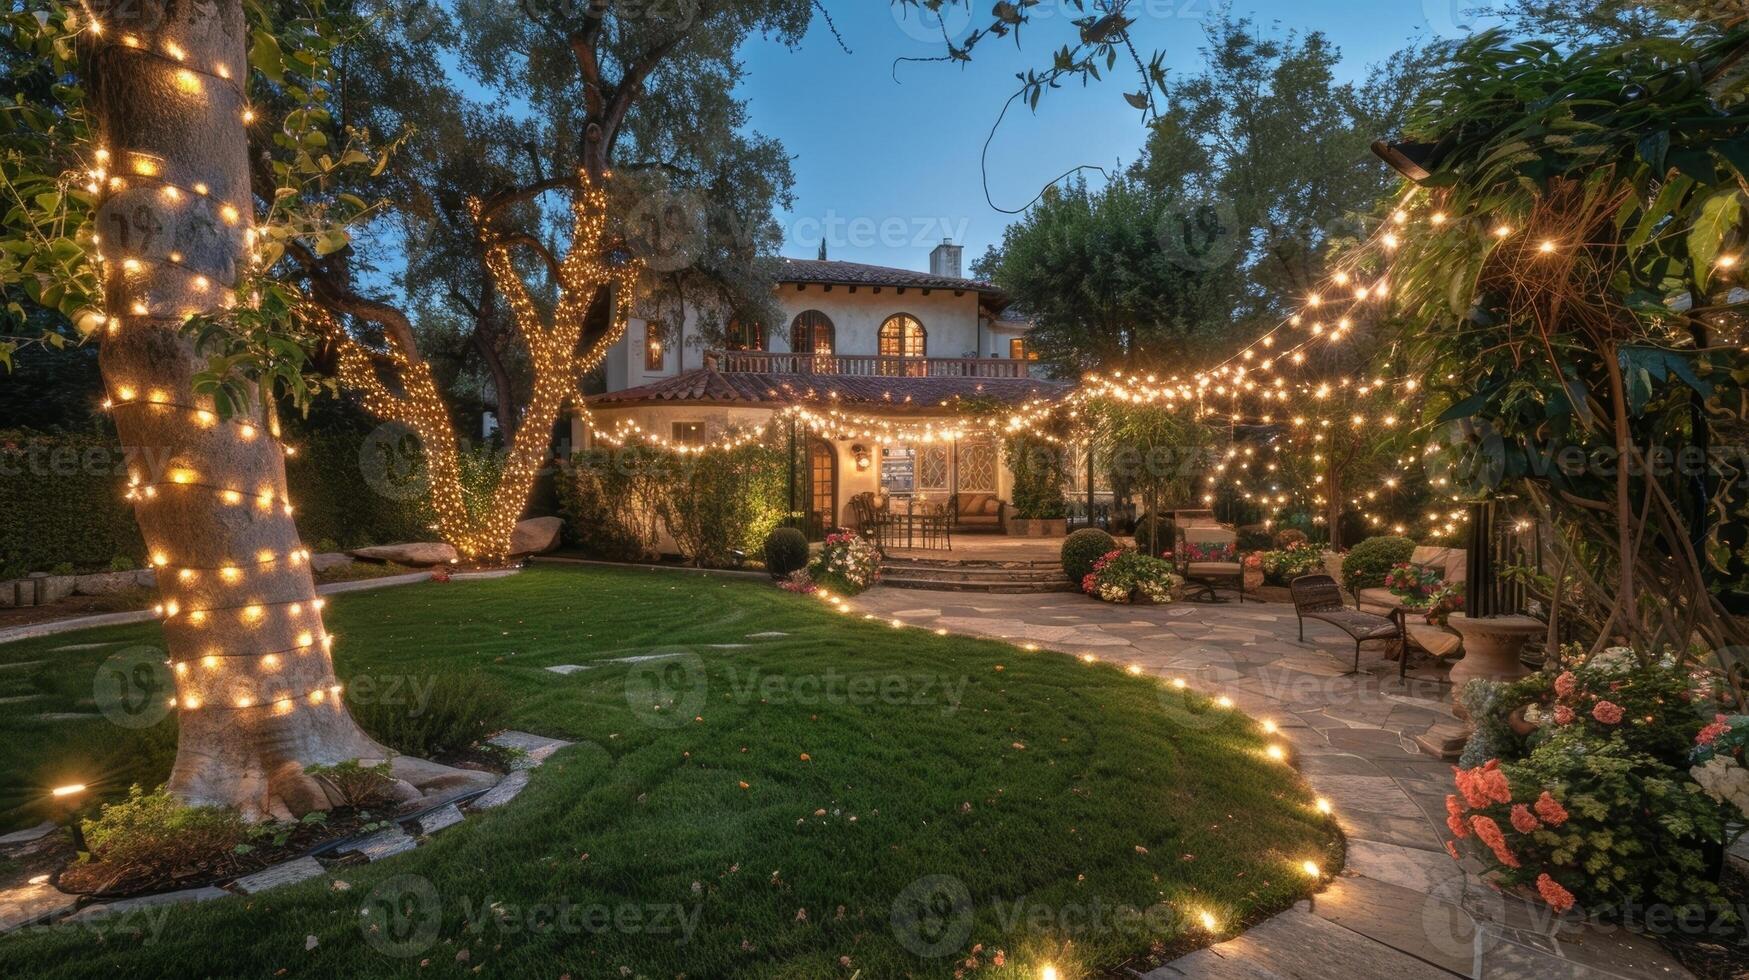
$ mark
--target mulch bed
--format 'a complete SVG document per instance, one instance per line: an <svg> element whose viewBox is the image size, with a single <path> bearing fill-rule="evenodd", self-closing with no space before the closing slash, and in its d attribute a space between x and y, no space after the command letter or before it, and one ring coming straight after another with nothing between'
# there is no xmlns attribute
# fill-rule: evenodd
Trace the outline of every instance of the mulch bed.
<svg viewBox="0 0 1749 980"><path fill-rule="evenodd" d="M373 821L381 821L384 816L351 809L335 809L322 823L300 824L291 830L284 844L276 846L271 839L256 840L248 852L188 853L183 862L171 866L91 862L70 865L60 872L55 884L63 892L115 899L200 887L246 875L301 856L320 846L357 835Z"/></svg>

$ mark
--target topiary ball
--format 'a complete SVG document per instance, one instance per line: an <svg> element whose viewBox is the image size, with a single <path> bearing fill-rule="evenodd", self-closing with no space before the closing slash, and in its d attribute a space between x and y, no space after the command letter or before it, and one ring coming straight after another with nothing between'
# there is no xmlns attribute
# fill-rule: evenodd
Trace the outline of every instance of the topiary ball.
<svg viewBox="0 0 1749 980"><path fill-rule="evenodd" d="M1099 528L1085 528L1074 532L1065 539L1060 552L1062 565L1069 580L1079 585L1086 575L1091 573L1093 565L1097 560L1118 547L1114 537Z"/></svg>
<svg viewBox="0 0 1749 980"><path fill-rule="evenodd" d="M806 536L798 529L791 527L779 527L769 532L764 543L764 559L767 569L774 578L782 578L808 566L809 546Z"/></svg>
<svg viewBox="0 0 1749 980"><path fill-rule="evenodd" d="M1394 536L1378 536L1361 541L1344 557L1342 565L1343 585L1352 591L1383 586L1385 576L1393 566L1410 561L1416 544L1410 539Z"/></svg>

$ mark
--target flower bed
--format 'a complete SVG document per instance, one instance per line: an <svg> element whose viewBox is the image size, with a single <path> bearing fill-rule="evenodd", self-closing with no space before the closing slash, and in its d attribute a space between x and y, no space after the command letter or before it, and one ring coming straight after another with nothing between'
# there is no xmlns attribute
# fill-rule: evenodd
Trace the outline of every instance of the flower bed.
<svg viewBox="0 0 1749 980"><path fill-rule="evenodd" d="M872 544L852 531L840 530L827 536L822 549L807 569L808 578L814 585L842 595L855 595L878 583L880 576L879 568L881 559L879 552ZM786 583L786 588L793 588L792 584Z"/></svg>
<svg viewBox="0 0 1749 980"><path fill-rule="evenodd" d="M1321 547L1304 543L1291 543L1280 549L1255 553L1267 583L1287 586L1296 578L1323 568L1323 556Z"/></svg>
<svg viewBox="0 0 1749 980"><path fill-rule="evenodd" d="M1718 715L1724 692L1715 676L1669 657L1643 659L1628 648L1612 648L1588 659L1569 650L1557 670L1506 685L1478 682L1461 693L1478 727L1446 803L1453 858L1464 848L1482 858L1497 881L1534 895L1558 913L1577 907L1592 916L1622 916L1657 902L1679 915L1729 919L1733 914L1717 883L1719 855L1749 824L1749 769L1744 768L1745 745L1749 745L1749 718Z"/></svg>
<svg viewBox="0 0 1749 980"><path fill-rule="evenodd" d="M1162 604L1176 601L1184 583L1169 561L1150 557L1139 552L1119 549L1109 552L1094 563L1093 570L1082 579L1082 591L1105 602L1124 603L1143 601Z"/></svg>

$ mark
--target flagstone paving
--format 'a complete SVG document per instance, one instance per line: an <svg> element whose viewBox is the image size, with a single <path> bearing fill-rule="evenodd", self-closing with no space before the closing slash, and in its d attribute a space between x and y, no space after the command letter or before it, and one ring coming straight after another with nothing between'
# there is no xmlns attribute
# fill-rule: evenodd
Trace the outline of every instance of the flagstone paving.
<svg viewBox="0 0 1749 980"><path fill-rule="evenodd" d="M1451 785L1450 765L1420 753L1415 736L1443 734L1458 727L1444 671L1412 667L1404 680L1376 643L1363 654L1361 674L1348 675L1354 648L1346 634L1311 622L1301 642L1291 606L1182 603L1159 607L1106 605L1076 594L994 595L876 588L854 600L860 611L914 626L996 638L1133 665L1163 678L1183 678L1199 690L1228 695L1240 711L1275 721L1293 747L1296 765L1314 791L1330 800L1348 841L1346 868L1318 895L1226 942L1198 951L1148 973L1143 980L1299 978L1305 980L1418 980L1424 978L1658 978L1691 976L1653 940L1618 928L1555 918L1545 907L1503 894L1478 877L1479 864L1455 864L1445 851L1444 798Z"/></svg>

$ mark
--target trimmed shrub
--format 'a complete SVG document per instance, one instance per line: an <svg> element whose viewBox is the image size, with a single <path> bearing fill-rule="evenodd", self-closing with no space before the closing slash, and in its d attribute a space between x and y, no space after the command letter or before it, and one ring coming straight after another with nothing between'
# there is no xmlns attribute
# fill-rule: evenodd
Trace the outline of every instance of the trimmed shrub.
<svg viewBox="0 0 1749 980"><path fill-rule="evenodd" d="M1097 528L1085 528L1076 531L1066 537L1061 548L1061 561L1067 578L1078 585L1092 572L1094 563L1106 554L1117 549L1117 544L1111 535Z"/></svg>
<svg viewBox="0 0 1749 980"><path fill-rule="evenodd" d="M1270 531L1261 525L1249 525L1238 528L1236 546L1237 550L1241 552L1268 551L1274 546L1274 538Z"/></svg>
<svg viewBox="0 0 1749 980"><path fill-rule="evenodd" d="M773 578L785 577L798 570L806 568L809 558L808 543L805 535L798 529L791 527L779 527L771 531L765 538L763 550L766 568Z"/></svg>
<svg viewBox="0 0 1749 980"><path fill-rule="evenodd" d="M1382 587L1386 575L1395 565L1409 561L1416 545L1411 539L1395 536L1378 536L1361 541L1344 557L1342 565L1343 585L1352 591Z"/></svg>
<svg viewBox="0 0 1749 980"><path fill-rule="evenodd" d="M1155 558L1160 553L1173 550L1176 544L1176 527L1172 519L1149 513L1138 520L1134 530L1134 539L1139 549L1146 553L1150 551L1150 532L1155 535L1154 541L1158 543L1151 547Z"/></svg>
<svg viewBox="0 0 1749 980"><path fill-rule="evenodd" d="M1285 550L1295 546L1307 544L1309 540L1304 532L1295 528L1287 528L1282 530L1275 535L1275 545L1278 549Z"/></svg>
<svg viewBox="0 0 1749 980"><path fill-rule="evenodd" d="M1066 478L1064 450L1042 439L1024 436L1014 436L1005 441L1005 454L1014 478L1012 493L1013 516L1020 519L1060 519L1067 515L1064 493Z"/></svg>

